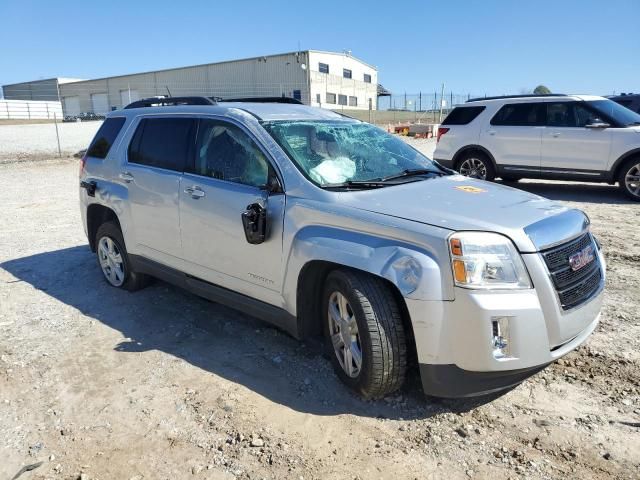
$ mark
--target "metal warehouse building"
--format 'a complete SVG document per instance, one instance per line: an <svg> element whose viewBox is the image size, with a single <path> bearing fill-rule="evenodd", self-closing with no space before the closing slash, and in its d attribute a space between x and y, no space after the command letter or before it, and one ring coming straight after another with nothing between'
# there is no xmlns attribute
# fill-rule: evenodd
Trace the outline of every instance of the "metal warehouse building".
<svg viewBox="0 0 640 480"><path fill-rule="evenodd" d="M60 86L67 83L80 81L83 79L71 78L53 78L15 84L5 85L2 88L5 100L22 100L45 101L60 101Z"/></svg>
<svg viewBox="0 0 640 480"><path fill-rule="evenodd" d="M295 52L200 65L67 83L58 82L57 86L65 115L77 115L83 112L102 114L118 109L138 99L160 95L182 96L195 95L215 96L223 98L285 96L296 98L309 105L333 109L376 109L377 99L377 69L352 56L349 52L341 53L307 50ZM6 99L12 99L12 88L3 87ZM26 84L21 84L24 93Z"/></svg>

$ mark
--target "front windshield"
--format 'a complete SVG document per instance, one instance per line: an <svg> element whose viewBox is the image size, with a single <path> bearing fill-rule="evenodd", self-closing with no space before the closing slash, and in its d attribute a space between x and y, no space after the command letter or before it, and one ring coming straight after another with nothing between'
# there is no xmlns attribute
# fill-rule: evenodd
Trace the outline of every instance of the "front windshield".
<svg viewBox="0 0 640 480"><path fill-rule="evenodd" d="M410 171L425 170L425 173L443 174L442 169L429 159L399 139L370 124L343 120L341 121L275 121L262 123L264 127L287 153L308 178L320 186L338 185L353 182L377 181Z"/></svg>
<svg viewBox="0 0 640 480"><path fill-rule="evenodd" d="M624 126L636 125L640 125L640 115L625 107L613 101L606 99L608 100L601 100L589 101L588 104L595 108L598 111Z"/></svg>

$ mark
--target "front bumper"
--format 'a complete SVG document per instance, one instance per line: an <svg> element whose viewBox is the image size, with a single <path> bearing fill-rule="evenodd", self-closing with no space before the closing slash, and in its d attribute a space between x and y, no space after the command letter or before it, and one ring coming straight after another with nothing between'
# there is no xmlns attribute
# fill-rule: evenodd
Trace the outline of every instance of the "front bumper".
<svg viewBox="0 0 640 480"><path fill-rule="evenodd" d="M585 341L597 326L604 294L602 288L585 303L568 311L562 310L539 254L527 254L522 256L530 274L535 288L527 290L493 292L455 288L455 301L431 302L405 299L412 321L424 392L430 395L445 397L460 397L486 394L515 385L576 348ZM493 324L495 318L508 318L508 354L496 355L493 343ZM598 251L603 274L602 287L604 283L605 262Z"/></svg>

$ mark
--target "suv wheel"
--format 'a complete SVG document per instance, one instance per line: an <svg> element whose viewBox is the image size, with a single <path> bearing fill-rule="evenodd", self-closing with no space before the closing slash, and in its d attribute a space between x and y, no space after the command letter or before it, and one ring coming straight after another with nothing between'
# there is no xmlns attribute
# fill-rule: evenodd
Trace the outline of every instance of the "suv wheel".
<svg viewBox="0 0 640 480"><path fill-rule="evenodd" d="M336 373L345 384L366 398L380 398L400 388L405 378L407 358L405 336L400 309L392 293L383 280L364 273L345 270L336 270L327 276L323 296L323 315L325 336L327 340L327 347Z"/></svg>
<svg viewBox="0 0 640 480"><path fill-rule="evenodd" d="M620 188L630 198L637 201L640 201L640 158L634 158L625 163L621 168L618 180Z"/></svg>
<svg viewBox="0 0 640 480"><path fill-rule="evenodd" d="M99 227L96 236L96 252L99 265L108 283L114 287L121 288L131 291L137 290L145 286L148 282L148 277L145 275L132 270L121 232L118 226L112 222L106 222Z"/></svg>
<svg viewBox="0 0 640 480"><path fill-rule="evenodd" d="M490 181L495 180L495 170L492 163L486 155L480 152L473 151L466 154L463 157L458 163L457 168L460 174L473 178Z"/></svg>

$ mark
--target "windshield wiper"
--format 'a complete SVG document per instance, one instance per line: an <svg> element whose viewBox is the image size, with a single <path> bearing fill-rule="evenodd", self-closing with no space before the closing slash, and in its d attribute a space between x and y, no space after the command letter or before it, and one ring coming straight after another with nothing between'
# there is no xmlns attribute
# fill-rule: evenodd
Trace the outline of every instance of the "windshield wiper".
<svg viewBox="0 0 640 480"><path fill-rule="evenodd" d="M433 170L429 169L407 169L400 173L384 177L379 181L383 182L387 182L393 180L409 177L425 175L432 175L441 176L446 175L446 173Z"/></svg>
<svg viewBox="0 0 640 480"><path fill-rule="evenodd" d="M353 188L368 189L379 188L388 186L388 184L378 180L364 181L356 181L350 180L342 183L328 184L322 185L321 187L326 189L341 188Z"/></svg>

